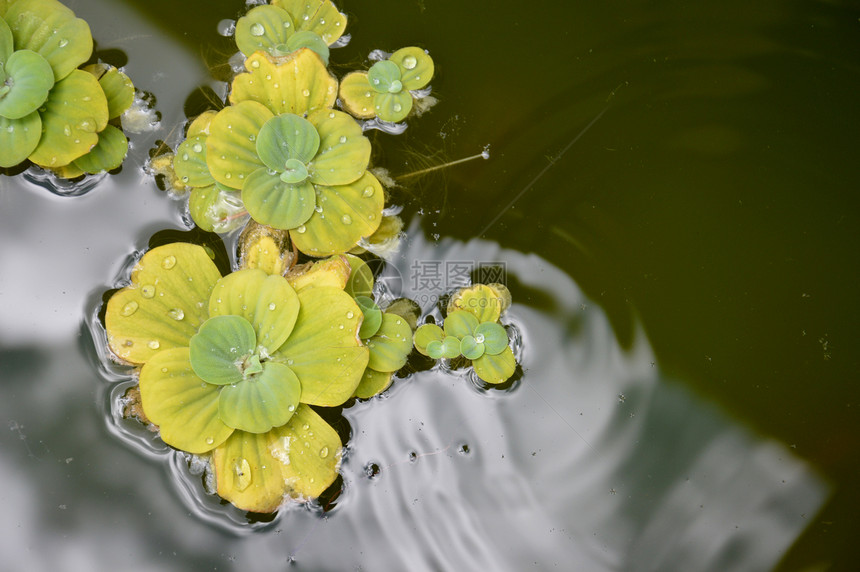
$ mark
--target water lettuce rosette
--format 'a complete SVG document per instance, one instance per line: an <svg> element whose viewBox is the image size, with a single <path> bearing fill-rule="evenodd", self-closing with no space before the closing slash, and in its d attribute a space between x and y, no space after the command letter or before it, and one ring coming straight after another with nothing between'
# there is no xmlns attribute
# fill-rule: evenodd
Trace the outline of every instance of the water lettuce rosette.
<svg viewBox="0 0 860 572"><path fill-rule="evenodd" d="M345 31L347 19L330 1L274 0L271 4L255 6L236 22L235 37L237 47L247 57L258 51L264 51L274 56L282 56L287 55L301 48L308 48L317 53L326 65L328 65L329 47L339 39Z"/></svg>
<svg viewBox="0 0 860 572"><path fill-rule="evenodd" d="M501 284L477 285L459 290L450 300L442 327L435 324L424 324L417 329L414 336L414 344L419 353L435 359L454 359L460 357L470 360L475 372L480 379L491 384L498 384L507 381L516 371L516 359L510 346L507 332L498 320L510 304L510 292Z"/></svg>
<svg viewBox="0 0 860 572"><path fill-rule="evenodd" d="M116 292L108 301L105 321L109 346L120 359L139 366L140 403L147 418L160 429L161 438L170 446L198 455L211 455L218 494L240 508L255 512L273 512L286 497L315 498L336 480L342 447L338 434L311 407L339 406L354 394L368 361L368 351L357 336L362 317L358 306L342 289L314 282L295 288L282 276L269 274L259 268L245 268L223 276L201 246L178 242L147 251L131 273L131 284Z"/></svg>
<svg viewBox="0 0 860 572"><path fill-rule="evenodd" d="M254 221L290 232L292 241L300 251L311 256L322 257L346 251L377 230L382 219L384 192L378 180L367 171L370 155L370 144L356 121L343 112L332 109L337 94L337 83L315 52L305 48L280 58L257 51L245 61L246 73L239 74L233 81L230 99L232 104L211 117L206 134L197 133L178 148L175 167L182 180L204 188L212 183L223 189L233 189ZM191 214L202 227L208 221L198 220L193 207Z"/></svg>
<svg viewBox="0 0 860 572"><path fill-rule="evenodd" d="M406 118L412 110L414 103L414 96L412 91L421 89L428 85L434 73L434 64L432 58L422 49L415 47L407 47L396 51L386 60L377 61L367 72L352 72L342 79L340 90L340 97L343 108L354 116L363 119L377 118L389 122L399 122Z"/></svg>
<svg viewBox="0 0 860 572"><path fill-rule="evenodd" d="M121 131L107 122L124 111L119 104L127 99L128 90L134 91L127 77L118 72L101 81L105 74L76 69L91 57L93 46L89 25L56 0L19 0L0 4L0 141L0 167L11 167L28 159L40 166L58 171L63 177L115 168L120 165L127 151L127 141Z"/></svg>

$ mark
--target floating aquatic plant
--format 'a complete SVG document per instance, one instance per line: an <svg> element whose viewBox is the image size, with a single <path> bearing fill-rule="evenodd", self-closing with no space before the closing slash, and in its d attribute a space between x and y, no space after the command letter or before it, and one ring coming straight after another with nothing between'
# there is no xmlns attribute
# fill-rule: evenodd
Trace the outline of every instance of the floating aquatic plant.
<svg viewBox="0 0 860 572"><path fill-rule="evenodd" d="M496 384L506 381L515 373L516 361L505 328L497 321L510 304L510 295L506 287L498 284L488 285L479 284L461 290L453 296L449 302L447 315L441 327L435 324L424 324L417 329L414 336L415 348L422 354L435 359L454 359L460 357L470 360L476 374L487 383Z"/></svg>
<svg viewBox="0 0 860 572"><path fill-rule="evenodd" d="M347 17L338 11L329 0L312 2L289 0L275 0L269 5L256 6L236 22L235 39L240 51L246 56L262 50L274 56L285 56L301 48L308 48L317 53L324 63L328 66L329 56L329 47L341 37L346 27Z"/></svg>
<svg viewBox="0 0 860 572"><path fill-rule="evenodd" d="M341 81L340 96L343 108L356 117L364 119L378 118L390 122L400 122L412 112L415 96L412 92L423 88L428 85L434 73L434 64L432 58L422 49L415 47L407 47L396 51L387 59L376 62L367 72L352 72Z"/></svg>
<svg viewBox="0 0 860 572"><path fill-rule="evenodd" d="M222 277L202 247L182 242L150 249L132 271L131 284L115 293L108 302L105 321L109 346L121 360L140 366L139 384L142 409L146 417L159 428L162 439L171 446L190 453L211 456L218 494L244 510L271 513L286 497L316 497L336 479L342 447L337 433L310 406L338 406L355 394L370 355L357 336L361 321L360 308L341 288L310 282L293 286L283 276L268 273L255 264Z"/></svg>
<svg viewBox="0 0 860 572"><path fill-rule="evenodd" d="M192 194L189 210L196 223L203 228L221 231L225 226L215 222L236 216L238 207L225 208L225 204L242 206L256 222L290 231L293 242L301 252L320 257L345 252L376 231L382 219L384 192L378 180L366 170L370 156L370 144L356 121L342 112L333 109L338 83L315 52L303 48L287 56L279 57L257 51L245 61L247 73L239 74L233 81L229 106L203 120L206 126L192 124L188 137L178 148L174 164L177 175L185 185L203 190Z"/></svg>
<svg viewBox="0 0 860 572"><path fill-rule="evenodd" d="M63 177L75 177L85 173L93 173L118 167L127 153L128 143L121 130L109 123L129 107L135 91L128 77L114 68L97 64L81 70L77 68L91 57L93 46L89 25L56 0L19 0L0 4L0 94L0 167L11 167L28 159L37 165L54 170Z"/></svg>

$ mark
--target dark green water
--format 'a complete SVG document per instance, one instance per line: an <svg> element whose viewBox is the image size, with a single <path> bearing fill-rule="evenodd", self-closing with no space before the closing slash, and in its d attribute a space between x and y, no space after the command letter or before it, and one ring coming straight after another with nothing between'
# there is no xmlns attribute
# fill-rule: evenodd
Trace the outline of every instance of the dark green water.
<svg viewBox="0 0 860 572"><path fill-rule="evenodd" d="M19 176L0 178L0 470L4 566L11 570L406 570L854 570L858 565L860 416L858 311L860 138L860 6L850 2L566 2L342 1L353 41L332 55L337 72L363 64L368 51L417 44L430 50L438 66L433 92L441 102L400 136L373 135L376 162L396 174L489 149L493 157L429 176L394 194L413 223L409 240L389 271L412 296L439 293L413 287L413 262L504 262L515 301L510 317L522 334L524 377L508 392L480 392L464 377L433 369L398 382L385 399L358 404L342 412L352 436L343 469L344 489L333 510L290 508L269 525L253 527L203 493L198 479L133 427L115 423L109 410L123 377L102 368L88 326L102 296L157 230L184 229L180 203L169 199L141 169L150 149L200 105L187 94L218 77L232 46L215 31L220 20L241 14L242 2L80 0L68 4L90 22L99 48L128 61L126 70L139 88L156 95L161 130L132 136L132 152L123 170L80 198L61 198ZM382 469L372 480L364 472L370 463Z"/></svg>

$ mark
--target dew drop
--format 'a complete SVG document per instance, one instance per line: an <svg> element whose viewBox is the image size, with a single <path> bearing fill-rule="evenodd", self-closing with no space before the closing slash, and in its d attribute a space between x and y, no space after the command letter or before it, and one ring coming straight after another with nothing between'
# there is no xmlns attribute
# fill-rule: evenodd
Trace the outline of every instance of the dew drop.
<svg viewBox="0 0 860 572"><path fill-rule="evenodd" d="M63 129L64 133L66 136L70 136L71 134L71 127L67 124L66 124Z"/></svg>
<svg viewBox="0 0 860 572"><path fill-rule="evenodd" d="M200 153L203 151L203 147L202 144L198 143L196 143L192 146L192 150L196 153Z"/></svg>
<svg viewBox="0 0 860 572"><path fill-rule="evenodd" d="M478 343L483 343L485 340L485 338L483 334L477 334L475 337L475 341Z"/></svg>
<svg viewBox="0 0 860 572"><path fill-rule="evenodd" d="M246 459L242 458L235 461L234 464L233 469L235 477L235 485L238 491L243 491L248 488L252 480L251 469L249 462Z"/></svg>
<svg viewBox="0 0 860 572"><path fill-rule="evenodd" d="M190 180L188 176L184 176L181 178L182 182L187 184L189 181Z"/></svg>
<svg viewBox="0 0 860 572"><path fill-rule="evenodd" d="M297 232L301 234L305 232L306 230L306 229L305 225L301 225L295 229L296 231Z"/></svg>
<svg viewBox="0 0 860 572"><path fill-rule="evenodd" d="M375 191L373 187L369 186L364 189L363 194L364 197L372 197Z"/></svg>
<svg viewBox="0 0 860 572"><path fill-rule="evenodd" d="M176 257L172 255L167 255L162 261L162 267L165 269L172 269L176 264Z"/></svg>
<svg viewBox="0 0 860 572"><path fill-rule="evenodd" d="M258 36L256 37L262 36L265 32L263 25L259 23L254 23L250 28L250 33L254 36Z"/></svg>
<svg viewBox="0 0 860 572"><path fill-rule="evenodd" d="M65 47L69 44L69 40L64 38L65 39L61 39L58 43L58 46L61 48Z"/></svg>
<svg viewBox="0 0 860 572"><path fill-rule="evenodd" d="M323 447L319 452L319 454L321 458L325 458L328 456L329 452L329 451L328 447Z"/></svg>
<svg viewBox="0 0 860 572"><path fill-rule="evenodd" d="M135 301L131 301L126 303L122 309L121 314L124 316L130 316L136 312L139 307L138 303Z"/></svg>
<svg viewBox="0 0 860 572"><path fill-rule="evenodd" d="M330 112L329 117L330 119L334 119L336 116L334 112Z"/></svg>
<svg viewBox="0 0 860 572"><path fill-rule="evenodd" d="M304 89L302 92L303 96L308 97L310 96L310 90L308 89Z"/></svg>
<svg viewBox="0 0 860 572"><path fill-rule="evenodd" d="M160 348L160 343L156 340L152 340L146 345L151 349L156 350Z"/></svg>
<svg viewBox="0 0 860 572"><path fill-rule="evenodd" d="M260 64L258 60L254 60L250 64L252 68L257 69L260 67Z"/></svg>
<svg viewBox="0 0 860 572"><path fill-rule="evenodd" d="M205 440L208 445L210 445L214 444L214 438L212 437L207 437Z"/></svg>
<svg viewBox="0 0 860 572"><path fill-rule="evenodd" d="M346 315L347 319L351 319L354 317L354 313L352 311L348 311Z"/></svg>
<svg viewBox="0 0 860 572"><path fill-rule="evenodd" d="M413 56L408 56L403 59L402 65L406 69L411 70L415 68L417 64L417 58Z"/></svg>
<svg viewBox="0 0 860 572"><path fill-rule="evenodd" d="M276 304L273 302L269 304L268 307L269 310L272 311L276 309Z"/></svg>
<svg viewBox="0 0 860 572"><path fill-rule="evenodd" d="M347 142L347 137L344 135L342 135L339 139L340 143L342 143L342 144Z"/></svg>
<svg viewBox="0 0 860 572"><path fill-rule="evenodd" d="M344 214L341 218L343 224L347 225L351 224L352 220L352 219L349 214Z"/></svg>
<svg viewBox="0 0 860 572"><path fill-rule="evenodd" d="M402 105L399 103L394 103L392 107L393 111L396 112L400 112L402 109Z"/></svg>
<svg viewBox="0 0 860 572"><path fill-rule="evenodd" d="M172 308L168 313L169 316L175 320L179 321L183 320L185 316L184 311L180 308Z"/></svg>
<svg viewBox="0 0 860 572"><path fill-rule="evenodd" d="M141 295L145 298L150 299L154 297L156 291L155 286L151 285L144 285L141 289Z"/></svg>
<svg viewBox="0 0 860 572"><path fill-rule="evenodd" d="M161 372L165 374L168 373L168 368L166 367L162 367L161 370Z"/></svg>
<svg viewBox="0 0 860 572"><path fill-rule="evenodd" d="M186 153L185 152L182 156L182 160L184 161L188 161L190 158L190 156Z"/></svg>

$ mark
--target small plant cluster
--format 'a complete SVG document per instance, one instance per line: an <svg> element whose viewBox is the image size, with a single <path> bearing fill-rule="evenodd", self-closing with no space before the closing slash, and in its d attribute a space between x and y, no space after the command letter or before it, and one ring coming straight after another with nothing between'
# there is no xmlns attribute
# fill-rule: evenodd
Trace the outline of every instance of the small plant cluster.
<svg viewBox="0 0 860 572"><path fill-rule="evenodd" d="M119 125L119 116L133 104L134 88L129 78L115 67L100 62L82 66L92 58L93 41L88 24L57 0L17 0L0 2L0 131L0 168L12 167L28 160L65 178L115 169L120 166L128 151L128 142Z"/></svg>
<svg viewBox="0 0 860 572"><path fill-rule="evenodd" d="M443 326L419 325L420 307L406 298L383 304L375 293L374 274L367 262L375 245L397 241L403 225L397 216L383 216L388 192L370 170L371 144L359 120L393 122L406 120L434 74L432 58L420 48L407 47L340 81L328 70L331 47L342 37L348 19L327 0L272 0L272 4L255 6L235 23L235 40L244 57L244 71L233 78L224 108L194 117L172 155L172 182L188 195L188 210L199 228L225 234L242 227L235 270L223 276L203 247L178 242L149 250L133 268L130 283L113 294L106 305L105 325L109 347L120 361L139 367L139 418L159 428L161 437L171 447L210 459L218 494L242 510L274 512L286 497L316 498L337 479L343 446L337 432L312 408L342 406L352 398L367 399L387 389L414 348L432 359L465 360L486 383L500 384L512 376L517 365L500 317L510 304L510 294L502 285L477 285L454 293Z"/></svg>

